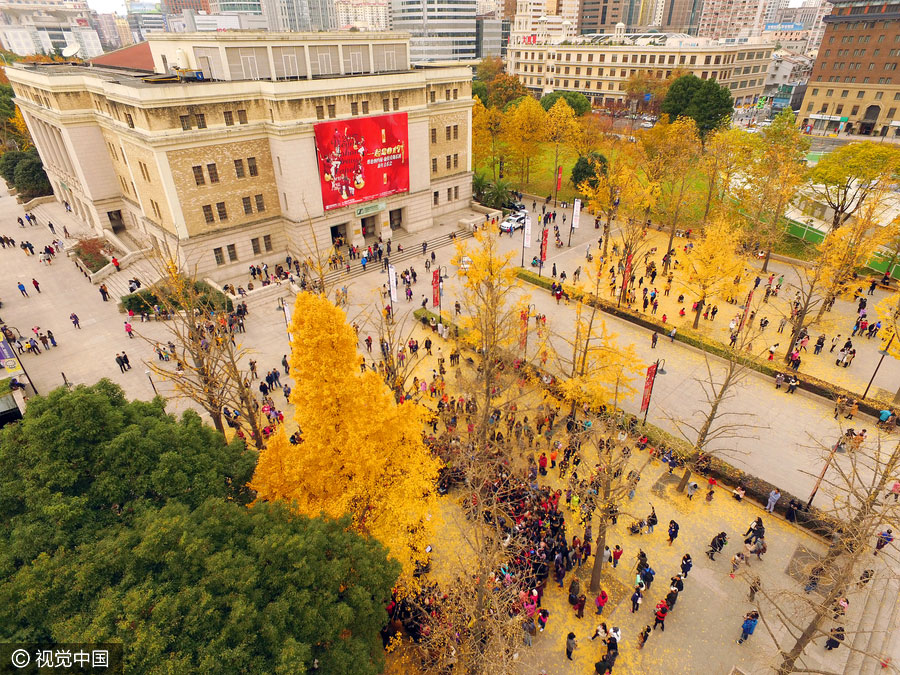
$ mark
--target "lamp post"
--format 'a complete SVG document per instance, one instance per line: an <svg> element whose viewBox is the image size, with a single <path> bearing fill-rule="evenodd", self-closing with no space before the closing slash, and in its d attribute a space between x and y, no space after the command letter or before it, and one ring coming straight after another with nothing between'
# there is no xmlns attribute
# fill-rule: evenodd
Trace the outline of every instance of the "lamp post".
<svg viewBox="0 0 900 675"><path fill-rule="evenodd" d="M151 377L151 372L148 368L148 370L145 370L145 375L146 374L156 397L159 395L154 383Z"/></svg>
<svg viewBox="0 0 900 675"><path fill-rule="evenodd" d="M886 355L897 333L892 332L890 339L885 347L873 373L868 383L863 395L863 399L865 399L875 378Z"/></svg>
<svg viewBox="0 0 900 675"><path fill-rule="evenodd" d="M528 305L525 311L524 341L523 350L523 361L527 361L527 353L528 335L530 320L534 314L536 307L534 303Z"/></svg>

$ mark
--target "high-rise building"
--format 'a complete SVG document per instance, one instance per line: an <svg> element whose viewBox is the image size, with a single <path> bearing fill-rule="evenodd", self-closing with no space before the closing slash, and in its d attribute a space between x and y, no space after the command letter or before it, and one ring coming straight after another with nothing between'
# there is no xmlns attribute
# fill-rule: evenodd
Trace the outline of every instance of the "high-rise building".
<svg viewBox="0 0 900 675"><path fill-rule="evenodd" d="M653 29L674 33L696 34L702 4L703 0L581 0L578 6L577 33L582 34L613 34L619 22L623 24L628 32L640 32L647 29Z"/></svg>
<svg viewBox="0 0 900 675"><path fill-rule="evenodd" d="M328 31L338 28L334 0L263 0L262 4L264 12L268 19L270 29L274 31L289 32Z"/></svg>
<svg viewBox="0 0 900 675"><path fill-rule="evenodd" d="M169 32L184 33L229 30L265 30L269 27L265 16L248 13L231 13L213 14L199 13L193 10L184 10L178 15L167 15L167 24Z"/></svg>
<svg viewBox="0 0 900 675"><path fill-rule="evenodd" d="M64 48L77 45L80 49L79 55L88 58L102 54L103 50L99 35L90 23L90 11L86 3L79 0L30 0L23 2L16 0L0 0L0 41L7 50L23 55L60 53Z"/></svg>
<svg viewBox="0 0 900 675"><path fill-rule="evenodd" d="M116 15L115 20L116 30L122 47L128 46L134 44L135 41L130 28L127 18Z"/></svg>
<svg viewBox="0 0 900 675"><path fill-rule="evenodd" d="M360 246L444 223L456 230L484 220L485 209L472 205L470 66L410 68L408 34L355 32L291 34L237 32L149 35L154 72L165 73L173 63L210 73L212 80L148 84L146 72L40 64L14 64L7 72L58 201L68 201L77 217L101 236L104 230L123 231L133 241L175 252L179 263L199 277L231 279L249 264L291 255L302 260L337 239Z"/></svg>
<svg viewBox="0 0 900 675"><path fill-rule="evenodd" d="M770 15L770 6L774 3L777 7L781 0L704 0L700 15L697 36L713 39L750 37L757 37L761 35L766 23L766 17Z"/></svg>
<svg viewBox="0 0 900 675"><path fill-rule="evenodd" d="M163 0L162 4L162 8L165 13L169 15L178 15L184 10L192 10L196 12L210 12L209 0Z"/></svg>
<svg viewBox="0 0 900 675"><path fill-rule="evenodd" d="M411 34L410 55L413 62L452 60L472 60L476 58L476 31L475 20L477 9L477 0L392 0L391 9L393 29Z"/></svg>
<svg viewBox="0 0 900 675"><path fill-rule="evenodd" d="M148 34L155 32L165 32L167 29L166 16L158 2L139 0L126 0L126 15L128 26L134 42L140 42L146 40Z"/></svg>
<svg viewBox="0 0 900 675"><path fill-rule="evenodd" d="M234 12L260 15L264 15L261 0L209 0L210 12L215 14L234 13Z"/></svg>
<svg viewBox="0 0 900 675"><path fill-rule="evenodd" d="M480 16L476 18L476 58L481 59L488 57L500 57L502 49L502 20L492 16L482 17Z"/></svg>
<svg viewBox="0 0 900 675"><path fill-rule="evenodd" d="M116 15L112 13L100 13L93 11L91 13L91 25L97 32L102 46L106 49L117 49L122 46L116 26Z"/></svg>
<svg viewBox="0 0 900 675"><path fill-rule="evenodd" d="M355 28L361 30L382 31L391 29L390 14L390 6L388 0L375 1L369 0L335 0L335 6L337 17L337 27L341 29Z"/></svg>
<svg viewBox="0 0 900 675"><path fill-rule="evenodd" d="M900 50L894 47L900 43L900 4L895 0L887 4L866 0L832 0L833 10L824 19L825 30L798 118L801 124L813 133L847 133L878 136L896 136L900 123L897 112L900 107Z"/></svg>

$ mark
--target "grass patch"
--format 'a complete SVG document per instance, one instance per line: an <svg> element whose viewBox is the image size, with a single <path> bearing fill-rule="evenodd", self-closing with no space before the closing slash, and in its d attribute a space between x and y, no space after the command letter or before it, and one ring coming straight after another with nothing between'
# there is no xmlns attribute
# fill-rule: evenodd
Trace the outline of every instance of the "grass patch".
<svg viewBox="0 0 900 675"><path fill-rule="evenodd" d="M145 312L153 315L155 305L161 304L163 308L177 311L181 308L176 298L167 295L165 287L156 285L122 297L122 305L126 311L132 310L137 314ZM198 295L197 299L198 305L213 311L233 311L232 301L224 294L205 282L195 281L194 288ZM165 301L160 301L161 296Z"/></svg>
<svg viewBox="0 0 900 675"><path fill-rule="evenodd" d="M818 255L817 244L791 236L787 236L781 241L777 243L773 250L777 254L806 261L811 261L816 259Z"/></svg>

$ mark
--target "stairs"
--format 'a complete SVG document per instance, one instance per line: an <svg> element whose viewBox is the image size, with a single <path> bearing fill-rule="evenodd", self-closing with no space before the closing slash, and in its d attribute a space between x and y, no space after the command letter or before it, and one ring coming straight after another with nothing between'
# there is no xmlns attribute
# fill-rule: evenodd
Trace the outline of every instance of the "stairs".
<svg viewBox="0 0 900 675"><path fill-rule="evenodd" d="M128 285L128 279L137 278L142 284L141 289L146 288L159 280L160 275L151 262L144 258L140 258L118 272L113 272L99 283L105 283L113 299L117 301L123 296L129 294Z"/></svg>
<svg viewBox="0 0 900 675"><path fill-rule="evenodd" d="M399 240L394 240L392 246L399 244L404 246L404 250L398 253L395 249L389 257L390 261L398 270L406 267L405 262L413 263L413 266L419 266L421 271L419 275L424 272L424 263L426 258L430 261L431 251L445 248L453 245L458 241L473 237L474 233L469 229L461 229L427 241L428 245L426 255L422 254L421 246L422 240L405 244L407 237ZM331 271L325 275L325 284L344 283L349 280L371 272L380 273L384 264L376 260L368 262L364 272L360 260L356 260L349 261L351 268L349 274L343 269ZM447 264L449 259L443 260L439 259L435 264Z"/></svg>
<svg viewBox="0 0 900 675"><path fill-rule="evenodd" d="M852 642L853 649L844 669L845 675L874 675L883 670L882 658L889 657L900 616L898 597L900 590L900 581L891 573L880 585L876 586L877 578L869 584L872 588L868 594L863 614Z"/></svg>

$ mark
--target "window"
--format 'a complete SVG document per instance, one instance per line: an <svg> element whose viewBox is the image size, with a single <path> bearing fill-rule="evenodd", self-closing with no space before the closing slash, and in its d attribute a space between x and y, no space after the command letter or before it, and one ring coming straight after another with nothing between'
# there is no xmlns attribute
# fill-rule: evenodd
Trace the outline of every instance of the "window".
<svg viewBox="0 0 900 675"><path fill-rule="evenodd" d="M445 92L445 100L447 101L451 100L451 91L450 89L446 89Z"/></svg>
<svg viewBox="0 0 900 675"><path fill-rule="evenodd" d="M321 120L325 118L324 108L325 107L321 105L317 105L316 108L316 116L318 120Z"/></svg>
<svg viewBox="0 0 900 675"><path fill-rule="evenodd" d="M218 247L213 249L215 260L217 265L224 265L225 261L222 248Z"/></svg>
<svg viewBox="0 0 900 675"><path fill-rule="evenodd" d="M253 255L259 255L261 252L259 238L251 238L251 244Z"/></svg>
<svg viewBox="0 0 900 675"><path fill-rule="evenodd" d="M245 215L248 215L253 213L251 197L243 197L242 202Z"/></svg>
<svg viewBox="0 0 900 675"><path fill-rule="evenodd" d="M839 115L842 113L843 109L843 105L840 104L836 106L835 113L833 114L838 115Z"/></svg>
<svg viewBox="0 0 900 675"><path fill-rule="evenodd" d="M459 125L455 124L454 126L453 124L453 138L454 140L458 140Z"/></svg>
<svg viewBox="0 0 900 675"><path fill-rule="evenodd" d="M398 97L394 97L392 101L394 111L398 111L399 109L399 99Z"/></svg>
<svg viewBox="0 0 900 675"><path fill-rule="evenodd" d="M144 180L149 182L150 180L148 169L145 163L139 160L139 166L142 176Z"/></svg>
<svg viewBox="0 0 900 675"><path fill-rule="evenodd" d="M439 205L439 192L434 190L433 195L433 205L435 206Z"/></svg>
<svg viewBox="0 0 900 675"><path fill-rule="evenodd" d="M333 119L336 115L336 109L335 104L329 104L327 105L328 111L328 117Z"/></svg>
<svg viewBox="0 0 900 675"><path fill-rule="evenodd" d="M250 176L253 177L258 176L258 169L255 157L248 157L247 160L248 171Z"/></svg>
<svg viewBox="0 0 900 675"><path fill-rule="evenodd" d="M447 200L448 202L452 201L452 188L447 188Z"/></svg>
<svg viewBox="0 0 900 675"><path fill-rule="evenodd" d="M454 199L457 200L459 199L459 186L456 186L453 188L454 192Z"/></svg>
<svg viewBox="0 0 900 675"><path fill-rule="evenodd" d="M453 91L453 96L452 96L454 100L458 99L458 89L454 88Z"/></svg>
<svg viewBox="0 0 900 675"><path fill-rule="evenodd" d="M875 100L881 100L883 96L883 92L882 91L878 91L875 95Z"/></svg>
<svg viewBox="0 0 900 675"><path fill-rule="evenodd" d="M201 165L192 167L196 185L205 185L205 180L203 170Z"/></svg>
<svg viewBox="0 0 900 675"><path fill-rule="evenodd" d="M188 130L192 129L189 115L181 115L180 118L181 125L183 130Z"/></svg>
<svg viewBox="0 0 900 675"><path fill-rule="evenodd" d="M454 169L458 168L458 164L459 164L458 160L459 158L458 154L454 154L453 157L453 167Z"/></svg>
<svg viewBox="0 0 900 675"><path fill-rule="evenodd" d="M449 141L450 139L451 141L451 128L452 127L448 126L445 129L445 140Z"/></svg>
<svg viewBox="0 0 900 675"><path fill-rule="evenodd" d="M237 111L239 124L243 125L248 123L248 119L247 115L246 110L240 109Z"/></svg>
<svg viewBox="0 0 900 675"><path fill-rule="evenodd" d="M367 100L362 102L362 113L364 114L368 114L369 112L369 103Z"/></svg>
<svg viewBox="0 0 900 675"><path fill-rule="evenodd" d="M894 118L896 112L896 108L890 108L888 111L887 117L892 119L893 118Z"/></svg>
<svg viewBox="0 0 900 675"><path fill-rule="evenodd" d="M271 252L273 250L272 248L272 244L271 235L264 235L263 239L264 247L267 252Z"/></svg>
<svg viewBox="0 0 900 675"><path fill-rule="evenodd" d="M161 212L158 203L151 199L150 201L151 203L151 208L153 212L157 219L161 219Z"/></svg>
<svg viewBox="0 0 900 675"><path fill-rule="evenodd" d="M436 173L437 171L437 158L432 158L432 173Z"/></svg>
<svg viewBox="0 0 900 675"><path fill-rule="evenodd" d="M237 260L236 248L234 244L227 245L227 249L229 260L233 262Z"/></svg>
<svg viewBox="0 0 900 675"><path fill-rule="evenodd" d="M207 169L209 176L209 180L211 184L219 182L217 167L215 163L207 164Z"/></svg>
<svg viewBox="0 0 900 675"><path fill-rule="evenodd" d="M389 99L387 98L383 98L382 101L382 107L383 111L387 112L390 108L389 103ZM432 92L432 102L434 102L434 92Z"/></svg>
<svg viewBox="0 0 900 675"><path fill-rule="evenodd" d="M129 128L133 128L135 127L132 115L130 113L126 113L125 115L127 124L128 124Z"/></svg>
<svg viewBox="0 0 900 675"><path fill-rule="evenodd" d="M431 143L434 144L436 143L436 129L432 127L431 132Z"/></svg>
<svg viewBox="0 0 900 675"><path fill-rule="evenodd" d="M214 223L215 221L213 210L211 205L203 205L202 209L206 223ZM216 249L220 251L222 249Z"/></svg>
<svg viewBox="0 0 900 675"><path fill-rule="evenodd" d="M862 91L858 91L857 96L858 100L859 99L863 98L865 92L861 90Z"/></svg>
<svg viewBox="0 0 900 675"><path fill-rule="evenodd" d="M216 205L217 214L220 221L227 220L228 216L227 215L227 211L226 206L224 202L218 202Z"/></svg>
<svg viewBox="0 0 900 675"><path fill-rule="evenodd" d="M859 106L857 105L855 106L853 106L851 111L851 115L857 115L859 110Z"/></svg>
<svg viewBox="0 0 900 675"><path fill-rule="evenodd" d="M841 98L846 98L848 95L849 91L847 90L842 90L841 94Z"/></svg>
<svg viewBox="0 0 900 675"><path fill-rule="evenodd" d="M448 169L448 171L451 167L451 157L452 156L448 155L445 157L446 163L446 169Z"/></svg>
<svg viewBox="0 0 900 675"><path fill-rule="evenodd" d="M240 179L245 177L245 170L244 166L243 159L234 159L234 165L236 177Z"/></svg>
<svg viewBox="0 0 900 675"><path fill-rule="evenodd" d="M203 129L207 128L207 126L205 118L205 114L199 113L195 115L197 126L199 129Z"/></svg>
<svg viewBox="0 0 900 675"><path fill-rule="evenodd" d="M262 194L258 194L254 196L257 212L264 212L265 210L264 196Z"/></svg>
<svg viewBox="0 0 900 675"><path fill-rule="evenodd" d="M234 126L234 117L232 111L224 111L223 116L224 114L224 121L226 126Z"/></svg>
<svg viewBox="0 0 900 675"><path fill-rule="evenodd" d="M358 102L353 101L355 102L351 102L351 114L355 116L356 115L358 115L359 109Z"/></svg>

